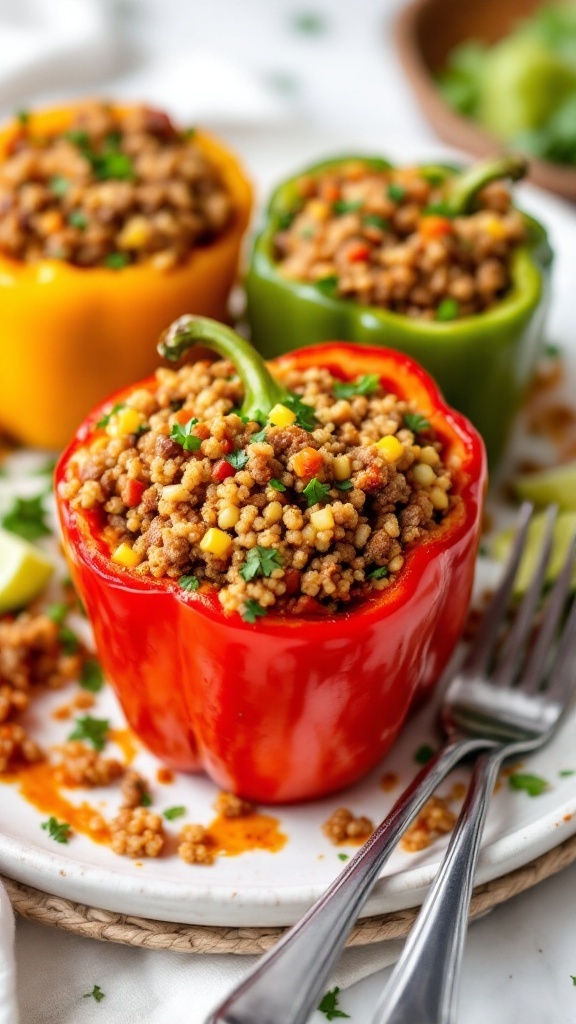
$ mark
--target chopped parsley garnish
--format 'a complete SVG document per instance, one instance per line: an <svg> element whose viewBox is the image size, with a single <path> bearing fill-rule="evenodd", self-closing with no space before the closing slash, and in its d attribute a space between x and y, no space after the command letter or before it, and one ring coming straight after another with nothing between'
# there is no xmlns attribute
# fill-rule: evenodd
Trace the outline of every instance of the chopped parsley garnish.
<svg viewBox="0 0 576 1024"><path fill-rule="evenodd" d="M406 194L406 189L401 185L397 183L392 183L388 186L387 193L388 197L395 202L399 203L405 198Z"/></svg>
<svg viewBox="0 0 576 1024"><path fill-rule="evenodd" d="M357 211L362 208L365 202L361 199L356 200L337 200L333 203L332 208L335 214L340 215Z"/></svg>
<svg viewBox="0 0 576 1024"><path fill-rule="evenodd" d="M334 481L334 487L340 491L348 491L352 489L354 485L350 479L340 481Z"/></svg>
<svg viewBox="0 0 576 1024"><path fill-rule="evenodd" d="M89 147L90 143L90 139L88 134L85 130L79 129L70 129L64 134L68 141L81 148Z"/></svg>
<svg viewBox="0 0 576 1024"><path fill-rule="evenodd" d="M307 35L319 35L325 32L327 28L327 22L323 15L314 11L303 11L292 16L292 27L299 33Z"/></svg>
<svg viewBox="0 0 576 1024"><path fill-rule="evenodd" d="M434 748L429 744L423 743L416 751L414 755L414 761L419 764L423 765L429 762L434 755Z"/></svg>
<svg viewBox="0 0 576 1024"><path fill-rule="evenodd" d="M163 813L165 818L170 821L171 821L183 816L186 812L186 806L175 806L165 810Z"/></svg>
<svg viewBox="0 0 576 1024"><path fill-rule="evenodd" d="M362 224L367 227L372 227L382 231L387 231L390 227L389 221L385 218L377 214L367 214L362 217Z"/></svg>
<svg viewBox="0 0 576 1024"><path fill-rule="evenodd" d="M133 164L131 158L125 153L111 147L108 151L102 154L93 154L90 159L96 178L100 180L106 180L110 179L121 180L130 180L134 179L135 175Z"/></svg>
<svg viewBox="0 0 576 1024"><path fill-rule="evenodd" d="M524 791L531 797L536 797L542 794L550 787L546 780L539 776L527 773L516 773L508 776L508 784L512 789Z"/></svg>
<svg viewBox="0 0 576 1024"><path fill-rule="evenodd" d="M95 693L100 692L104 685L104 681L102 669L98 661L94 658L89 658L84 663L79 682L81 687L85 690L91 693Z"/></svg>
<svg viewBox="0 0 576 1024"><path fill-rule="evenodd" d="M104 264L109 269L117 270L125 268L131 261L129 254L121 252L115 252L109 254L105 257Z"/></svg>
<svg viewBox="0 0 576 1024"><path fill-rule="evenodd" d="M21 109L15 112L15 117L16 119L22 127L26 127L28 125L30 118L30 112L26 109Z"/></svg>
<svg viewBox="0 0 576 1024"><path fill-rule="evenodd" d="M270 577L275 568L281 568L282 564L280 553L274 549L257 545L248 551L245 562L241 567L239 571L246 583L259 576Z"/></svg>
<svg viewBox="0 0 576 1024"><path fill-rule="evenodd" d="M314 282L315 287L322 293L328 296L333 296L337 293L339 281L338 275L332 274L318 279Z"/></svg>
<svg viewBox="0 0 576 1024"><path fill-rule="evenodd" d="M141 794L140 805L142 807L147 808L151 806L153 801L151 795L148 791L144 789Z"/></svg>
<svg viewBox="0 0 576 1024"><path fill-rule="evenodd" d="M384 578L388 575L388 571L389 571L387 566L380 566L370 571L367 575L367 579L378 580Z"/></svg>
<svg viewBox="0 0 576 1024"><path fill-rule="evenodd" d="M267 611L264 607L263 608L257 600L249 599L245 602L242 617L246 623L254 624L258 618L266 616Z"/></svg>
<svg viewBox="0 0 576 1024"><path fill-rule="evenodd" d="M575 770L571 769L564 769L566 770L562 770L558 773L560 777L568 777L573 776L576 772Z"/></svg>
<svg viewBox="0 0 576 1024"><path fill-rule="evenodd" d="M262 429L262 430L252 435L249 440L249 443L257 443L266 441L267 433L266 429Z"/></svg>
<svg viewBox="0 0 576 1024"><path fill-rule="evenodd" d="M451 321L457 318L459 313L459 305L456 299L450 298L445 298L440 303L436 310L435 317L436 321L445 322Z"/></svg>
<svg viewBox="0 0 576 1024"><path fill-rule="evenodd" d="M57 842L63 844L67 844L69 840L71 832L71 827L69 823L63 822L59 822L54 816L50 816L48 820L42 823L41 828L48 832L49 836Z"/></svg>
<svg viewBox="0 0 576 1024"><path fill-rule="evenodd" d="M178 580L178 585L183 589L187 591L194 592L198 590L200 583L200 581L198 577L194 575L182 575Z"/></svg>
<svg viewBox="0 0 576 1024"><path fill-rule="evenodd" d="M192 429L198 422L197 418L192 417L183 425L177 422L172 425L170 434L170 438L182 446L185 451L193 452L198 450L201 446L202 442L201 438L192 433Z"/></svg>
<svg viewBox="0 0 576 1024"><path fill-rule="evenodd" d="M269 486L271 486L275 490L279 492L286 492L286 486L279 480L275 478L271 478L269 482Z"/></svg>
<svg viewBox="0 0 576 1024"><path fill-rule="evenodd" d="M296 424L305 430L309 432L313 431L318 424L313 408L301 400L298 395L291 394L284 400L283 404L296 414Z"/></svg>
<svg viewBox="0 0 576 1024"><path fill-rule="evenodd" d="M104 415L101 419L97 421L96 428L100 429L106 427L110 421L111 418L118 413L121 409L125 408L126 403L117 403L112 407L108 413Z"/></svg>
<svg viewBox="0 0 576 1024"><path fill-rule="evenodd" d="M92 991L84 994L83 998L94 998L97 1003L101 1002L105 997L105 993L101 989L99 985L94 985Z"/></svg>
<svg viewBox="0 0 576 1024"><path fill-rule="evenodd" d="M349 859L349 855L345 853L341 852L337 854L338 859L344 862L348 860Z"/></svg>
<svg viewBox="0 0 576 1024"><path fill-rule="evenodd" d="M43 495L30 498L15 498L11 506L0 518L0 524L7 530L20 536L26 540L32 541L51 534L45 518L46 514L43 504Z"/></svg>
<svg viewBox="0 0 576 1024"><path fill-rule="evenodd" d="M73 210L68 217L68 223L72 226L82 230L86 228L88 224L88 217L82 210Z"/></svg>
<svg viewBox="0 0 576 1024"><path fill-rule="evenodd" d="M197 132L197 128L194 126L190 126L185 128L183 132L183 138L188 140L193 139Z"/></svg>
<svg viewBox="0 0 576 1024"><path fill-rule="evenodd" d="M348 399L357 395L369 395L374 393L378 388L380 384L380 377L376 374L366 374L361 376L354 381L348 382L336 382L333 387L333 391L338 399Z"/></svg>
<svg viewBox="0 0 576 1024"><path fill-rule="evenodd" d="M570 975L570 977L572 981L574 986L576 986L576 975Z"/></svg>
<svg viewBox="0 0 576 1024"><path fill-rule="evenodd" d="M339 1009L338 1004L338 996L340 989L337 985L334 989L326 993L319 1004L317 1009L326 1015L328 1022L336 1018L350 1018L348 1014Z"/></svg>
<svg viewBox="0 0 576 1024"><path fill-rule="evenodd" d="M562 354L562 350L560 346L556 344L552 343L547 343L544 348L544 355L549 358L554 359L559 358Z"/></svg>
<svg viewBox="0 0 576 1024"><path fill-rule="evenodd" d="M430 422L422 415L418 413L407 413L404 417L404 421L407 428L415 434L429 430L431 426Z"/></svg>
<svg viewBox="0 0 576 1024"><path fill-rule="evenodd" d="M225 456L225 460L231 464L235 470L240 470L249 462L249 456L242 448Z"/></svg>
<svg viewBox="0 0 576 1024"><path fill-rule="evenodd" d="M110 725L108 720L95 718L89 715L77 718L75 727L68 737L71 740L84 740L92 744L95 750L100 751L104 749Z"/></svg>
<svg viewBox="0 0 576 1024"><path fill-rule="evenodd" d="M70 187L70 181L62 175L55 175L50 178L49 183L49 187L52 193L58 197L62 198L66 195Z"/></svg>
<svg viewBox="0 0 576 1024"><path fill-rule="evenodd" d="M309 482L302 492L307 498L308 507L310 507L325 500L330 492L330 485L322 483L314 476Z"/></svg>

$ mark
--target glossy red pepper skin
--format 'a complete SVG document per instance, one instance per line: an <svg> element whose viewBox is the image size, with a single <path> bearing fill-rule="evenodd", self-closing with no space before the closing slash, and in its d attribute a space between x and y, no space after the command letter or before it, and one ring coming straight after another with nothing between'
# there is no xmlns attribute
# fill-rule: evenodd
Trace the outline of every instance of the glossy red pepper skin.
<svg viewBox="0 0 576 1024"><path fill-rule="evenodd" d="M428 543L410 548L397 583L344 613L319 619L268 616L251 626L236 615L225 617L214 591L185 592L175 581L148 579L112 563L93 513L78 513L59 498L59 512L73 579L91 620L101 663L121 702L130 725L156 755L173 768L186 771L204 769L219 786L259 802L280 803L319 797L350 784L374 767L394 741L414 700L429 691L440 675L461 633L472 586L486 480L486 462L482 441L467 420L447 407L432 380L407 356L385 349L330 343L293 352L277 360L275 365L326 366L343 380L374 372L397 394L415 399L417 409L431 421L445 446L445 459L457 470L454 491L461 499ZM62 481L76 449L89 438L105 406L99 406L85 422L57 466L56 485Z"/></svg>

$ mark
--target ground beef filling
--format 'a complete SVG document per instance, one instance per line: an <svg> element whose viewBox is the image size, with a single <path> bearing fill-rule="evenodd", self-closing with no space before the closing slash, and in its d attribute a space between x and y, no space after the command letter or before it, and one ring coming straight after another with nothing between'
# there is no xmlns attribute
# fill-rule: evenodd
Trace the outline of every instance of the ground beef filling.
<svg viewBox="0 0 576 1024"><path fill-rule="evenodd" d="M459 498L451 495L453 458L448 469L443 461L442 446L431 425L413 404L384 389L374 374L344 383L325 369L285 370L281 382L303 402L305 427L296 422L288 426L245 422L237 412L243 400L242 386L230 362L196 363L177 370L158 369L154 390L134 390L125 403L106 412L90 442L75 453L60 492L75 510L100 513L102 534L114 562L147 576L173 578L188 590L215 585L225 614L239 613L250 622L271 611L303 615L330 614L391 585L402 568L408 546L426 540Z"/></svg>
<svg viewBox="0 0 576 1024"><path fill-rule="evenodd" d="M0 253L18 260L60 259L82 267L107 266L114 269L149 260L159 269L167 269L185 260L193 248L209 243L226 228L232 216L232 202L216 168L205 157L192 132L177 131L166 114L146 107L134 107L121 115L103 103L93 103L80 109L68 130L58 135L41 136L25 116L0 164Z"/></svg>
<svg viewBox="0 0 576 1024"><path fill-rule="evenodd" d="M376 170L361 161L352 161L317 176L304 176L298 183L299 196L292 211L286 211L275 239L275 254L281 274L295 280L315 283L322 292L420 319L446 321L480 313L496 304L510 288L510 259L513 249L526 238L522 215L512 205L510 194L500 182L489 185L479 194L477 211L465 216L449 217L440 187L416 169Z"/></svg>

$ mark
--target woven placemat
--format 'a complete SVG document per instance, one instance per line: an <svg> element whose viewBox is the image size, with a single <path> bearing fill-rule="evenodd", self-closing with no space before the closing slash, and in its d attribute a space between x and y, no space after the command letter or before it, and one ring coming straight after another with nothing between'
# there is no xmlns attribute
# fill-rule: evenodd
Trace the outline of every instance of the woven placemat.
<svg viewBox="0 0 576 1024"><path fill-rule="evenodd" d="M166 949L178 952L220 954L259 954L271 949L285 930L277 927L218 927L177 924L120 914L84 905L51 895L8 878L3 879L15 912L25 918L93 939L152 949ZM557 847L522 867L475 889L472 900L470 916L474 918L556 873L576 860L576 835ZM405 937L418 914L418 907L363 919L356 924L348 940L350 946L364 945Z"/></svg>

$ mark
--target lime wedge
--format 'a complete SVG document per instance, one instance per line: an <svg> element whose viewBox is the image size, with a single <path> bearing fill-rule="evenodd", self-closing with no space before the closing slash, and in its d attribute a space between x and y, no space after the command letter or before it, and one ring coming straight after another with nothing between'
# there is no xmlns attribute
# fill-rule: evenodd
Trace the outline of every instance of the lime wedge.
<svg viewBox="0 0 576 1024"><path fill-rule="evenodd" d="M576 462L571 462L563 465L531 474L527 474L516 477L512 483L515 494L523 500L531 501L538 505L557 504L561 509L576 510Z"/></svg>
<svg viewBox="0 0 576 1024"><path fill-rule="evenodd" d="M520 565L514 588L515 595L519 595L525 592L533 576L541 549L545 526L545 513L539 513L534 516L529 529L526 549ZM546 576L546 583L553 582L561 570L568 553L569 546L576 530L576 511L564 511L559 513L554 530L552 552ZM507 556L515 533L514 529L506 529L495 537L492 547L493 554L498 559L505 560ZM576 568L572 578L572 590L576 590Z"/></svg>
<svg viewBox="0 0 576 1024"><path fill-rule="evenodd" d="M23 607L45 587L54 569L53 564L43 552L15 534L0 529L0 614Z"/></svg>

